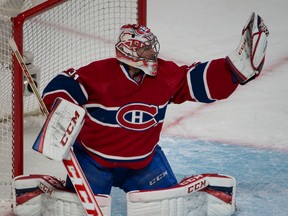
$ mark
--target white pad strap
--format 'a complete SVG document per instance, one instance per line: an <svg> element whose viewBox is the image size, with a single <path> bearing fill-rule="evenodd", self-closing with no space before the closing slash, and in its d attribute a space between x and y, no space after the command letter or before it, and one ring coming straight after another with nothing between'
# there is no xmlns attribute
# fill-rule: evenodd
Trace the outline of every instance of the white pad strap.
<svg viewBox="0 0 288 216"><path fill-rule="evenodd" d="M176 186L169 189L145 191L134 191L127 193L127 216L134 216L157 215L163 215L184 216L188 215L199 216L201 215L214 216L224 215L229 216L235 212L235 204L236 182L235 178L229 176L217 174L200 174L202 175L193 176L185 179Z"/></svg>
<svg viewBox="0 0 288 216"><path fill-rule="evenodd" d="M53 109L47 118L45 123L33 146L33 149L43 154L47 157L54 160L61 161L66 158L72 145L73 145L82 127L84 122L85 110L81 107L61 98L55 101Z"/></svg>
<svg viewBox="0 0 288 216"><path fill-rule="evenodd" d="M71 192L66 191L62 184L63 183L54 177L47 175L25 175L16 177L13 181L13 206L14 212L19 216L32 216L49 215L66 216L77 215L82 216L86 215L86 213L81 202L76 194ZM104 216L111 216L111 197L108 195L97 195L95 197L99 205Z"/></svg>

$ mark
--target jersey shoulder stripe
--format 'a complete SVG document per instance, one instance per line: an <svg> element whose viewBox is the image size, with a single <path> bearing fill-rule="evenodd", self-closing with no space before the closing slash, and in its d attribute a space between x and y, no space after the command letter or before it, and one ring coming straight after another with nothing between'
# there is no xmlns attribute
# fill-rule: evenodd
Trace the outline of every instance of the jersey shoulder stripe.
<svg viewBox="0 0 288 216"><path fill-rule="evenodd" d="M189 88L190 93L191 97L200 102L209 103L216 101L210 97L209 88L207 82L207 73L209 69L209 61L208 62L198 64L194 67L193 67L188 71L187 76Z"/></svg>
<svg viewBox="0 0 288 216"><path fill-rule="evenodd" d="M87 99L87 93L81 84L79 83L75 80L64 73L62 73L58 75L53 79L51 81L46 87L43 92L43 97L47 96L45 95L50 95L54 93L60 92L65 92L69 93L69 97L73 98L74 101L78 101L76 102L81 105L86 103Z"/></svg>

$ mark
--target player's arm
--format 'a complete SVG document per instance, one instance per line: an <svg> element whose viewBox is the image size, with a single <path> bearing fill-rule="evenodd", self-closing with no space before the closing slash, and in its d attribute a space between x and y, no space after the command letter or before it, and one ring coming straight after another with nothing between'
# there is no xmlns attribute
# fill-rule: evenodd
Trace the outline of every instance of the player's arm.
<svg viewBox="0 0 288 216"><path fill-rule="evenodd" d="M240 43L236 50L235 50L224 59L224 58L214 60L202 63L195 64L188 68L187 79L187 84L180 89L173 99L173 102L180 103L186 100L199 101L197 102L210 103L219 100L228 98L235 90L239 83L244 84L258 76L262 69L264 64L267 44L268 30L262 18L253 12L243 30Z"/></svg>
<svg viewBox="0 0 288 216"><path fill-rule="evenodd" d="M62 98L75 104L80 105L84 104L87 100L87 94L85 89L81 83L79 81L79 75L78 75L76 70L74 69L70 69L61 73L51 80L45 88L43 92L43 100L49 111L52 107L54 103L57 98Z"/></svg>
<svg viewBox="0 0 288 216"><path fill-rule="evenodd" d="M188 100L193 100L198 102L207 103L211 103L217 100L227 99L236 89L238 85L238 81L234 77L231 71L224 58L221 58L210 61L194 65L188 70L186 80L187 78L187 84L183 90L187 92Z"/></svg>

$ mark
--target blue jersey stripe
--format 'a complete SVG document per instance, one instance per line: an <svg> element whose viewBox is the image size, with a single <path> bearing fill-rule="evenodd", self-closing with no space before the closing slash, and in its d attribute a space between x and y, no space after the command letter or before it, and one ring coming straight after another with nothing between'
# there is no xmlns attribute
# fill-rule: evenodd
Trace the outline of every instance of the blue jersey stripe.
<svg viewBox="0 0 288 216"><path fill-rule="evenodd" d="M62 90L68 92L72 97L79 105L85 104L87 100L87 99L82 89L81 88L79 83L72 78L64 75L65 74L60 74L54 78L45 89L44 88L43 95L44 95L51 92Z"/></svg>
<svg viewBox="0 0 288 216"><path fill-rule="evenodd" d="M117 123L116 118L117 110L107 110L103 108L99 107L86 107L86 109L90 116L98 121L103 123L106 124L116 125Z"/></svg>
<svg viewBox="0 0 288 216"><path fill-rule="evenodd" d="M205 86L204 80L206 80L204 73L207 66L208 62L204 63L199 64L189 72L189 75L192 88L193 94L196 100L200 102L209 103L213 102L216 100L211 100L208 96L206 91Z"/></svg>

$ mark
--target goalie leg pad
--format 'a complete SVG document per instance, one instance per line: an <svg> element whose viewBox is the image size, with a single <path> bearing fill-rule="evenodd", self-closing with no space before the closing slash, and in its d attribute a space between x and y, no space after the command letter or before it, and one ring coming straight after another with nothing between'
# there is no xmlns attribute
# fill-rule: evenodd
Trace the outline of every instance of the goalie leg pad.
<svg viewBox="0 0 288 216"><path fill-rule="evenodd" d="M130 216L159 215L167 215L184 216L188 215L199 216L231 216L235 211L235 204L236 182L235 178L226 175L214 174L200 174L202 175L192 176L185 179L176 186L168 189L158 190L134 191L127 193L127 215Z"/></svg>
<svg viewBox="0 0 288 216"><path fill-rule="evenodd" d="M74 216L85 216L86 213L81 202L76 194L68 191L64 188L62 182L55 178L48 175L24 175L16 177L13 181L13 209L15 214L19 216L37 216L46 215L69 216L73 215ZM97 195L96 198L97 201L100 206L102 213L106 216L111 216L111 197L107 195Z"/></svg>

